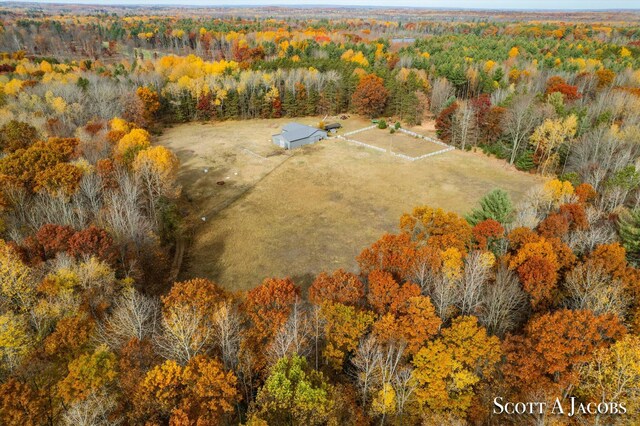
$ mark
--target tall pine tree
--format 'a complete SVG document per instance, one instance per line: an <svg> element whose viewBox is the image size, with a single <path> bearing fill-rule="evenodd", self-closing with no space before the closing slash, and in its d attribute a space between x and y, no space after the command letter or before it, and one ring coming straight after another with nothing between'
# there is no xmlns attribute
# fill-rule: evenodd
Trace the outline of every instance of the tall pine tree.
<svg viewBox="0 0 640 426"><path fill-rule="evenodd" d="M474 209L466 218L469 223L474 226L478 223L488 219L493 219L504 225L508 223L512 220L512 216L514 209L511 201L507 192L500 189L494 189L483 197L480 201L480 208Z"/></svg>
<svg viewBox="0 0 640 426"><path fill-rule="evenodd" d="M620 215L618 223L619 227L619 234L625 248L630 259L636 263L640 260L640 208L636 208L636 209L624 212Z"/></svg>

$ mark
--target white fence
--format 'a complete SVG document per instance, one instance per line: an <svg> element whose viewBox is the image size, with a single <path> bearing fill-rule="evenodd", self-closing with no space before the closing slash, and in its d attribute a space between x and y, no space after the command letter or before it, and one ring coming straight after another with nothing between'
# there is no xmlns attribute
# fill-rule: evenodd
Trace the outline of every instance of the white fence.
<svg viewBox="0 0 640 426"><path fill-rule="evenodd" d="M373 129L377 127L377 125L372 125L367 127L348 132L342 135L344 138L344 136L348 136L365 131Z"/></svg>
<svg viewBox="0 0 640 426"><path fill-rule="evenodd" d="M413 132L402 128L398 129L400 131L411 136L425 140L445 147L445 148L434 152L415 157L412 157L404 154L396 153L390 150L351 139L345 137L361 132L376 128L376 125L372 125L367 127L346 133L336 137L351 143L381 152L389 153L397 157L410 161L414 161L430 157L454 150L454 147L436 139Z"/></svg>
<svg viewBox="0 0 640 426"><path fill-rule="evenodd" d="M445 147L449 147L454 148L449 145L439 140L426 136L401 128L398 130L406 134L419 138L423 139L428 141Z"/></svg>
<svg viewBox="0 0 640 426"><path fill-rule="evenodd" d="M337 137L341 139L357 145L365 147L376 150L382 152L387 152L387 150L383 148L371 145L355 140L346 138L343 136L339 136Z"/></svg>

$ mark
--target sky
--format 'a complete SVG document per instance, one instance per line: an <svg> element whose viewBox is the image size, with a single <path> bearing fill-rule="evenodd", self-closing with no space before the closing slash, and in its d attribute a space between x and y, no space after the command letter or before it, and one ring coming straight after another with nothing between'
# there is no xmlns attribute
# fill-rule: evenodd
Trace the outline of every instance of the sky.
<svg viewBox="0 0 640 426"><path fill-rule="evenodd" d="M231 5L235 6L244 5L315 5L319 4L330 5L339 5L414 7L455 8L486 9L526 9L543 10L550 9L561 10L626 9L640 9L640 0L500 0L359 0L221 0L43 0L39 1L35 3L57 3L139 5L185 5L212 6Z"/></svg>

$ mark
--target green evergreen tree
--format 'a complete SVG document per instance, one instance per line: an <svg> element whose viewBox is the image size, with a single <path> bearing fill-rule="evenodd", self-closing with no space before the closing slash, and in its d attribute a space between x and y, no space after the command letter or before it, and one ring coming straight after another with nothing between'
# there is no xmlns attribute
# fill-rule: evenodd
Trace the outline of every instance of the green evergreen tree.
<svg viewBox="0 0 640 426"><path fill-rule="evenodd" d="M292 117L297 115L296 110L296 99L295 95L292 90L287 90L284 95L283 108L287 116Z"/></svg>
<svg viewBox="0 0 640 426"><path fill-rule="evenodd" d="M640 260L640 208L635 208L637 209L623 212L619 217L618 224L620 237L630 259L636 263Z"/></svg>
<svg viewBox="0 0 640 426"><path fill-rule="evenodd" d="M514 208L507 192L500 189L494 189L483 197L480 201L480 207L472 211L466 218L469 223L474 226L478 223L488 219L493 219L504 225L511 222Z"/></svg>

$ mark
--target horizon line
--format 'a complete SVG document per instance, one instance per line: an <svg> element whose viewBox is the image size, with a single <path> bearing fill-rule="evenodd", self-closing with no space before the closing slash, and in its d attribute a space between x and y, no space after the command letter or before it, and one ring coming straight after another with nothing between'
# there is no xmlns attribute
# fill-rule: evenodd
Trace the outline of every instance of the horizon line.
<svg viewBox="0 0 640 426"><path fill-rule="evenodd" d="M98 3L99 0L82 0L66 2L12 1L0 1L0 6L5 5L73 6L118 7L157 9L162 8L204 8L208 9L223 8L283 8L294 9L317 8L332 8L336 9L353 8L363 9L394 10L403 9L445 11L483 11L528 12L620 12L629 11L640 12L640 7L616 8L590 8L586 9L566 8L527 8L455 7L403 6L381 5L335 4L326 3L308 4L254 4L248 3L244 4L222 4L218 5L198 4L156 4L152 5L141 3L122 3L104 4Z"/></svg>

